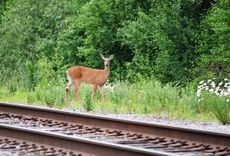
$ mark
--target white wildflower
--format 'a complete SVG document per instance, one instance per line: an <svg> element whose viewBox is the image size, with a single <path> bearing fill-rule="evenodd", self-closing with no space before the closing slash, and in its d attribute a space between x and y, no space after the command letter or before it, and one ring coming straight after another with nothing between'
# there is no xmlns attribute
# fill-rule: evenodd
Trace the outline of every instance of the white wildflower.
<svg viewBox="0 0 230 156"><path fill-rule="evenodd" d="M212 88L208 90L210 91L208 92L213 93L214 91L214 89Z"/></svg>
<svg viewBox="0 0 230 156"><path fill-rule="evenodd" d="M214 78L211 79L209 79L206 81L203 80L199 82L199 84L197 88L197 92L196 93L197 97L199 97L199 103L201 100L202 90L203 90L207 91L205 92L209 94L214 94L218 96L229 96L228 102L230 99L230 82L225 82L229 80L226 77L223 82L216 83L214 80L216 79Z"/></svg>
<svg viewBox="0 0 230 156"><path fill-rule="evenodd" d="M104 87L105 90L112 92L114 91L114 86L110 85L112 84L107 83Z"/></svg>
<svg viewBox="0 0 230 156"><path fill-rule="evenodd" d="M211 86L214 87L216 86L214 81L213 83L212 81Z"/></svg>
<svg viewBox="0 0 230 156"><path fill-rule="evenodd" d="M225 101L229 102L230 100L228 99Z"/></svg>
<svg viewBox="0 0 230 156"><path fill-rule="evenodd" d="M219 93L217 89L216 91L215 89L214 94L219 95Z"/></svg>
<svg viewBox="0 0 230 156"><path fill-rule="evenodd" d="M223 96L223 92L221 92L217 95L219 96Z"/></svg>
<svg viewBox="0 0 230 156"><path fill-rule="evenodd" d="M197 89L203 88L203 86L201 85L197 87L199 88Z"/></svg>
<svg viewBox="0 0 230 156"><path fill-rule="evenodd" d="M220 95L221 93L224 97L224 90L220 90Z"/></svg>
<svg viewBox="0 0 230 156"><path fill-rule="evenodd" d="M230 88L229 89L228 87L227 92L230 93Z"/></svg>
<svg viewBox="0 0 230 156"><path fill-rule="evenodd" d="M201 90L203 89L198 89L197 91L197 95L196 93L197 97L199 97L201 96Z"/></svg>
<svg viewBox="0 0 230 156"><path fill-rule="evenodd" d="M230 93L226 92L223 92L223 96L226 96L230 95Z"/></svg>
<svg viewBox="0 0 230 156"><path fill-rule="evenodd" d="M221 82L217 85L220 86L224 83L222 82Z"/></svg>

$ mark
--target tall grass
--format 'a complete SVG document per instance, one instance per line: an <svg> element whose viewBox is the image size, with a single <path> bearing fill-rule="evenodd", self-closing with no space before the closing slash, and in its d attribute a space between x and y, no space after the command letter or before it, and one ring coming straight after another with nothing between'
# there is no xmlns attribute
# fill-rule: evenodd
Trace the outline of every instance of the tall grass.
<svg viewBox="0 0 230 156"><path fill-rule="evenodd" d="M73 92L71 92L70 101L70 105L75 109L84 109L87 111L92 111L108 113L121 113L144 114L149 114L157 116L162 116L170 118L196 118L198 113L202 113L198 108L196 95L194 90L190 88L179 88L173 87L169 84L164 85L156 80L142 80L136 83L122 82L117 82L113 84L107 83L104 88L105 95L106 99L102 99L98 92L95 99L92 102L91 92L92 88L88 85L81 85L80 92L83 102L77 102ZM65 82L63 77L60 77L61 74L57 74L57 71L54 71L52 62L45 58L40 58L36 65L29 61L25 62L26 70L21 74L23 78L19 81L12 79L4 90L0 90L0 100L20 102L43 105L50 107L62 108L67 107L65 100ZM206 112L204 112L204 116L208 116Z"/></svg>
<svg viewBox="0 0 230 156"><path fill-rule="evenodd" d="M210 111L217 119L217 120L223 124L230 124L230 101L229 103L230 97L230 82L228 82L228 79L224 79L224 81L220 82L215 82L215 79L211 79L209 80L200 82L197 91L197 96L199 99L199 107L200 111L204 112Z"/></svg>
<svg viewBox="0 0 230 156"><path fill-rule="evenodd" d="M193 91L179 88L175 88L169 85L163 85L159 82L155 80L150 81L142 81L138 83L132 84L125 82L120 82L115 84L111 89L106 91L107 93L107 103L109 110L107 111L116 112L144 114L151 114L164 115L168 117L175 117L192 116L196 110L190 110L196 107L197 102L196 101L196 97Z"/></svg>
<svg viewBox="0 0 230 156"><path fill-rule="evenodd" d="M227 97L212 95L208 94L210 95L206 95L202 101L201 100L201 105L204 105L208 106L208 109L218 120L219 121L223 124L230 124L230 103L228 102L227 101Z"/></svg>
<svg viewBox="0 0 230 156"><path fill-rule="evenodd" d="M83 103L84 101L83 106L84 107L86 111L92 111L93 109L93 102L91 96L91 95L92 94L88 93L84 96L84 100Z"/></svg>
<svg viewBox="0 0 230 156"><path fill-rule="evenodd" d="M114 113L145 114L164 117L169 118L188 119L197 120L214 120L213 114L208 107L204 105L211 105L207 103L199 103L196 95L196 91L192 88L181 88L173 87L169 84L164 85L156 80L143 80L137 83L121 82L117 82L113 84L105 84L104 90L106 98L104 101L100 95L97 91L96 98L92 101L91 93L92 89L90 85L82 85L80 89L80 94L82 98L82 102L77 102L76 98L73 91L71 92L70 99L71 104L74 109L84 109L87 111L92 111L108 113ZM65 85L64 81L58 80L53 80L48 83L43 83L36 86L33 91L26 92L26 98L25 98L19 102L24 102L45 105L49 107L63 108L67 107L64 99L65 91ZM19 91L21 90L17 90L14 95L10 95L10 91L4 91L4 94L0 92L0 100L4 99L4 101L7 101L7 98L1 98L7 96L17 96Z"/></svg>
<svg viewBox="0 0 230 156"><path fill-rule="evenodd" d="M43 104L49 107L56 107L60 108L65 107L64 102L64 96L63 87L61 86L50 86L46 88L44 88L36 87L34 91L27 94L27 101L28 103Z"/></svg>

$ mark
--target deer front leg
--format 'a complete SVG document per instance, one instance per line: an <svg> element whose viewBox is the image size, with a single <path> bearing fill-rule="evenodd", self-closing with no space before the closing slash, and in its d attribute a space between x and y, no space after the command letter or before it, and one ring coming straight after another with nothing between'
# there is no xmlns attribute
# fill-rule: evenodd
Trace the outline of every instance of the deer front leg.
<svg viewBox="0 0 230 156"><path fill-rule="evenodd" d="M96 94L97 88L98 86L97 85L93 85L92 96L92 100L93 100Z"/></svg>
<svg viewBox="0 0 230 156"><path fill-rule="evenodd" d="M81 98L79 92L81 82L77 80L74 82L75 90L75 95L78 101L81 102Z"/></svg>
<svg viewBox="0 0 230 156"><path fill-rule="evenodd" d="M105 95L103 91L103 86L98 86L98 88L102 98L105 100Z"/></svg>

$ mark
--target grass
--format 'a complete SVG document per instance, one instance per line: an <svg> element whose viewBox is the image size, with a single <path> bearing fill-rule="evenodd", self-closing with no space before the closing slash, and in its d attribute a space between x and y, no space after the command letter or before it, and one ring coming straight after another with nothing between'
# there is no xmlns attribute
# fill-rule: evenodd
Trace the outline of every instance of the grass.
<svg viewBox="0 0 230 156"><path fill-rule="evenodd" d="M12 93L6 88L2 87L0 91L0 101L9 102L14 102L25 103L27 100L27 92L23 90L18 90Z"/></svg>
<svg viewBox="0 0 230 156"><path fill-rule="evenodd" d="M159 82L155 80L150 81L143 81L133 84L126 82L118 82L112 85L106 85L104 89L107 98L103 100L100 95L98 91L96 97L92 102L91 95L91 86L82 84L80 94L83 100L82 103L77 102L72 90L70 97L71 104L74 109L85 109L86 111L90 111L107 113L130 114L143 114L169 118L172 119L184 119L188 120L209 121L216 121L216 119L212 112L205 108L205 104L199 104L196 95L196 90L189 88L180 88L172 87L170 84L164 85ZM33 91L27 92L20 89L13 89L13 93L10 93L10 89L5 88L1 90L0 95L0 101L11 101L15 102L28 103L45 106L58 108L62 108L66 107L64 96L64 85L51 85L47 84L50 86L37 86Z"/></svg>
<svg viewBox="0 0 230 156"><path fill-rule="evenodd" d="M217 118L219 122L221 122L223 124L230 124L230 103L228 102L227 101L228 97L213 95L208 94L204 96L206 97L201 101L201 104L205 106L207 110L211 112L213 116Z"/></svg>

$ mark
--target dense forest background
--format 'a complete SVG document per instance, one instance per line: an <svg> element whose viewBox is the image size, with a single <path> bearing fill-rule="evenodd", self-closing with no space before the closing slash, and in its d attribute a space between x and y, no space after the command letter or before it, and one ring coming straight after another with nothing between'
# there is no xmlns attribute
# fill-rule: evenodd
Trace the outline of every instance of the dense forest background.
<svg viewBox="0 0 230 156"><path fill-rule="evenodd" d="M111 54L116 55L111 65L111 81L127 81L134 82L140 79L149 79L153 78L165 83L171 82L174 85L187 85L202 79L215 78L230 78L230 0L109 0L0 0L0 84L9 84L13 82L20 86L33 90L40 82L46 83L47 79L65 79L66 69L73 65L82 65L97 68L103 68L103 63L100 58L99 54L102 53L107 56Z"/></svg>

